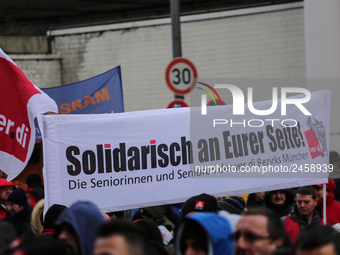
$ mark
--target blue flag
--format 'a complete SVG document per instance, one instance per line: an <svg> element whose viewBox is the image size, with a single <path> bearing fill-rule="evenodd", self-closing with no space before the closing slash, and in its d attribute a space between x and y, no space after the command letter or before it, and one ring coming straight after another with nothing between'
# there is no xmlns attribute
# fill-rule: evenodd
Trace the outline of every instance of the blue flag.
<svg viewBox="0 0 340 255"><path fill-rule="evenodd" d="M120 65L104 73L86 80L58 87L42 89L43 91L53 99L54 99L58 106L59 110L59 114L87 114L110 113L117 113L124 112L123 94L122 90L121 71ZM37 125L36 126L36 140L41 140L41 135Z"/></svg>

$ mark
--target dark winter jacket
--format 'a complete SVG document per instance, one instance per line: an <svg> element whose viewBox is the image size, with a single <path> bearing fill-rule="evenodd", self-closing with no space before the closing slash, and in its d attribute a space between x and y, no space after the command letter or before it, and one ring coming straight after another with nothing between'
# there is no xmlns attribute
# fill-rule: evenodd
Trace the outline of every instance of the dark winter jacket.
<svg viewBox="0 0 340 255"><path fill-rule="evenodd" d="M323 221L322 212L320 208L316 206L314 210L314 212L312 220L309 224L306 218L299 213L297 209L297 206L295 206L286 218L284 223L285 229L285 230L289 236L291 243L294 244L297 237L300 233L302 231L308 226L316 224L318 224L322 225Z"/></svg>
<svg viewBox="0 0 340 255"><path fill-rule="evenodd" d="M265 206L264 201L265 200L261 199L257 200L256 195L257 194L253 193L248 196L247 205L247 209L254 208L263 207Z"/></svg>
<svg viewBox="0 0 340 255"><path fill-rule="evenodd" d="M9 223L3 220L1 220L0 223L0 254L5 254L4 252L10 243L16 239L18 237L16 232L13 226Z"/></svg>
<svg viewBox="0 0 340 255"><path fill-rule="evenodd" d="M166 207L162 205L160 206L156 206L143 208L142 214L148 216L153 219L154 222L159 226L159 225L170 226L172 230L173 228L174 230L174 225L166 216Z"/></svg>
<svg viewBox="0 0 340 255"><path fill-rule="evenodd" d="M32 208L27 204L22 210L12 216L8 213L8 210L6 213L6 217L4 220L12 224L14 227L19 237L23 235L24 234L30 233L31 231L30 219L31 219Z"/></svg>
<svg viewBox="0 0 340 255"><path fill-rule="evenodd" d="M272 191L266 192L266 193L264 197L265 206L275 211L278 215L280 217L288 215L291 211L293 207L294 199L294 194L292 190L288 189L284 189L283 191L285 191L286 195L286 199L285 203L281 206L277 206L273 205L270 199L270 194L276 191Z"/></svg>
<svg viewBox="0 0 340 255"><path fill-rule="evenodd" d="M79 201L74 204L69 208L64 210L60 215L57 220L55 224L55 236L59 235L61 229L60 227L62 223L67 223L72 226L76 234L77 234L81 255L92 255L94 243L99 226L104 222L104 218L99 210L93 203L86 201Z"/></svg>

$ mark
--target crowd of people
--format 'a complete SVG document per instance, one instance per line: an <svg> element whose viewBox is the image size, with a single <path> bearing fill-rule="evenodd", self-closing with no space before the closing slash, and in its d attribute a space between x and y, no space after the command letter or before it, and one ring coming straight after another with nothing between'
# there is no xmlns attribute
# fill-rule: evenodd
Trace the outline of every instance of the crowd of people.
<svg viewBox="0 0 340 255"><path fill-rule="evenodd" d="M73 255L201 255L284 254L333 254L340 254L340 204L335 198L336 184L330 178L326 186L326 225L324 225L323 200L323 184L309 186L222 198L216 198L208 194L201 194L190 198L183 204L156 206L136 209L133 217L125 218L123 212L102 213L93 202L79 201L68 207L56 204L48 208L44 218L44 188L39 174L30 174L26 181L27 187L25 191L4 179L0 178L0 255L62 254Z"/></svg>

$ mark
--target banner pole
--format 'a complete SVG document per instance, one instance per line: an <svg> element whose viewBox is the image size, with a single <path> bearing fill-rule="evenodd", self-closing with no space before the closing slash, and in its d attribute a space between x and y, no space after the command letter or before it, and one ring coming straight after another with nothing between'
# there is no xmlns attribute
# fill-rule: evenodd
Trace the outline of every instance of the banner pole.
<svg viewBox="0 0 340 255"><path fill-rule="evenodd" d="M323 184L323 223L325 227L326 225L326 184Z"/></svg>

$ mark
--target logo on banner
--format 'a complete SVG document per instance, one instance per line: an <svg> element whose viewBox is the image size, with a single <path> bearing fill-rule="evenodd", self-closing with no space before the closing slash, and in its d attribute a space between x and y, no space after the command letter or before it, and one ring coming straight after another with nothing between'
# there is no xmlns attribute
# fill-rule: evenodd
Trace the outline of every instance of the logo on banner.
<svg viewBox="0 0 340 255"><path fill-rule="evenodd" d="M18 122L25 122L25 125L24 123L17 125L16 122L0 114L0 131L3 131L6 136L14 141L20 145L24 150L26 152L23 153L17 149L15 152L14 156L15 156L24 162L25 158L25 153L26 153L27 153L27 141L29 140L30 136L30 131L29 124L23 117L20 121L19 119ZM4 151L8 153L11 153L11 147L6 147L5 146ZM10 143L11 141L10 139L6 142ZM16 152L19 152L17 155ZM4 144L6 144L5 141Z"/></svg>
<svg viewBox="0 0 340 255"><path fill-rule="evenodd" d="M286 108L288 104L294 104L304 115L308 116L312 114L302 105L311 99L311 95L310 91L304 88L296 88L283 87L281 90L281 115L286 116ZM225 88L229 90L232 94L233 100L233 115L244 115L244 111L245 99L244 95L241 89L234 85L228 84L215 84L215 88ZM247 98L247 102L248 108L250 112L256 115L262 116L269 115L275 112L277 108L278 102L278 90L275 86L272 90L272 105L270 109L264 110L259 110L254 108L253 101L253 90L250 86L247 89L248 94ZM201 95L201 114L206 116L207 112L206 95ZM287 98L287 93L301 93L306 96L303 98L297 98L293 99L291 98ZM209 85L202 83L198 83L206 86L212 90L218 97L222 106L221 100L215 89ZM200 88L210 95L213 99L213 97L210 92L205 89Z"/></svg>
<svg viewBox="0 0 340 255"><path fill-rule="evenodd" d="M311 98L311 93L307 89L294 87L283 87L281 90L281 116L287 115L287 105L292 104L296 106L304 115L309 116L311 114L303 104L308 102ZM279 121L282 127L295 127L298 125L298 121L294 119L286 119L282 120L278 119L248 119L248 122L244 118L243 122L236 122L231 119L230 120L224 119L213 119L213 127L230 123L230 128L234 125L240 125L252 127L261 127L265 125L265 122L271 122L271 126L274 127L274 122ZM234 85L228 84L215 84L215 88L226 88L231 92L233 99L233 115L245 115L245 98L241 89ZM248 86L247 104L249 111L253 114L259 116L265 116L273 114L276 110L278 105L278 88L274 87L272 90L272 104L270 109L255 109L253 102L253 89ZM201 115L207 115L207 98L206 94L201 94ZM306 96L303 98L287 98L287 93L301 93ZM213 87L207 84L198 82L208 88L216 94L220 102L220 105L223 105L222 101L219 95ZM212 94L206 89L198 87L200 89L206 92L209 96L213 98L215 105L218 105Z"/></svg>
<svg viewBox="0 0 340 255"><path fill-rule="evenodd" d="M309 148L312 158L315 158L321 155L323 157L327 155L327 151L325 130L323 124L319 121L314 118L313 119L309 117L307 123L308 127L312 129L305 131L305 134Z"/></svg>
<svg viewBox="0 0 340 255"><path fill-rule="evenodd" d="M208 88L215 93L215 94L219 100L219 105L223 105L223 103L219 95L215 89L209 85L204 83L198 82L196 82ZM217 106L218 104L215 99L211 92L206 89L200 87L196 87L206 92L212 99L215 105ZM204 93L202 96L202 105L207 105L206 101L206 96ZM205 109L205 113L202 112L202 115L206 115L206 107Z"/></svg>

